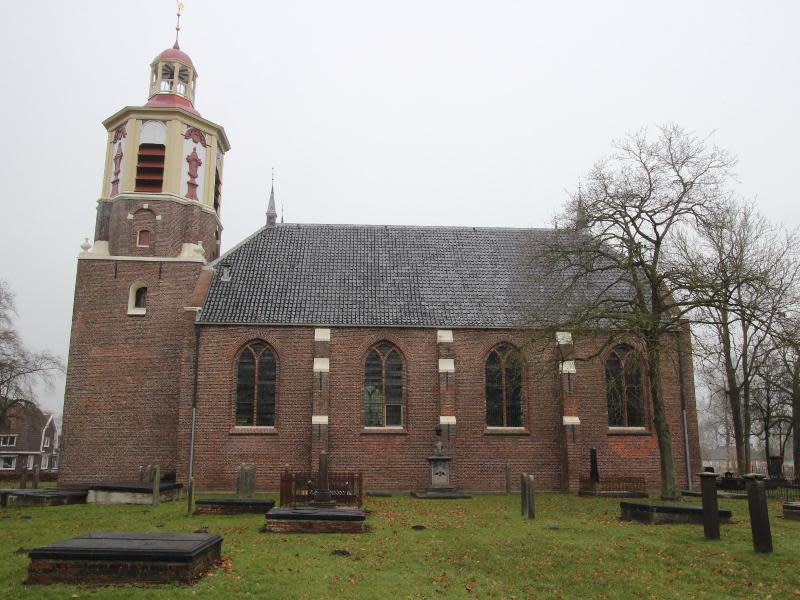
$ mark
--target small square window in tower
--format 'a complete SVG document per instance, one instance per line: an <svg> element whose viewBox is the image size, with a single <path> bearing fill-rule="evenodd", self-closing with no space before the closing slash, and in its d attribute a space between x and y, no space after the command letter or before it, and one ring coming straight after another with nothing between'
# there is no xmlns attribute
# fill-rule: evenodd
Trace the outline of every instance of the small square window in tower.
<svg viewBox="0 0 800 600"><path fill-rule="evenodd" d="M139 146L137 165L135 191L142 192L160 193L163 187L165 156L165 146L161 144L144 143Z"/></svg>
<svg viewBox="0 0 800 600"><path fill-rule="evenodd" d="M143 229L138 232L137 241L137 247L149 247L151 242L151 233L148 229Z"/></svg>

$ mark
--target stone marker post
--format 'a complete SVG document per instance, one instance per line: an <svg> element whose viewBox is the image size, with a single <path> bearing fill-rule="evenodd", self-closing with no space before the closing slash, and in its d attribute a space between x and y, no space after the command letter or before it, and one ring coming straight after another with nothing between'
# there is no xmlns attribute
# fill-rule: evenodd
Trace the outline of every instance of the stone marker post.
<svg viewBox="0 0 800 600"><path fill-rule="evenodd" d="M529 482L527 473L522 473L520 482L521 484L520 488L521 500L521 513L523 517L527 517L528 511L528 488Z"/></svg>
<svg viewBox="0 0 800 600"><path fill-rule="evenodd" d="M33 470L32 481L32 489L38 489L40 477L40 466L36 465Z"/></svg>
<svg viewBox="0 0 800 600"><path fill-rule="evenodd" d="M593 447L590 451L590 479L591 489L595 490L599 482L599 472L597 454L597 449Z"/></svg>
<svg viewBox="0 0 800 600"><path fill-rule="evenodd" d="M716 473L703 472L698 474L701 480L702 505L704 533L705 539L714 540L720 539L720 523L718 501L716 481L717 477Z"/></svg>
<svg viewBox="0 0 800 600"><path fill-rule="evenodd" d="M152 506L160 506L160 465L154 465L151 472L152 474Z"/></svg>
<svg viewBox="0 0 800 600"><path fill-rule="evenodd" d="M766 494L765 484L763 480L764 476L760 474L748 474L744 476L747 481L748 506L750 515L751 528L754 550L763 553L771 553L773 549Z"/></svg>
<svg viewBox="0 0 800 600"><path fill-rule="evenodd" d="M194 479L193 477L188 480L187 504L187 511L191 514L193 509L194 495Z"/></svg>
<svg viewBox="0 0 800 600"><path fill-rule="evenodd" d="M138 470L138 480L141 484L145 482L145 472L144 467L143 465L139 465Z"/></svg>
<svg viewBox="0 0 800 600"><path fill-rule="evenodd" d="M535 518L535 482L533 473L532 474L527 475L527 516L530 520Z"/></svg>

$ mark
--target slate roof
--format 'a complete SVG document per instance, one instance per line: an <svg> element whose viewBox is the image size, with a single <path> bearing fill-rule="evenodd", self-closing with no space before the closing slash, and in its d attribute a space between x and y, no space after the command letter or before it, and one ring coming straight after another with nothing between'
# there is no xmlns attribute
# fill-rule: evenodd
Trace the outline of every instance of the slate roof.
<svg viewBox="0 0 800 600"><path fill-rule="evenodd" d="M531 250L538 238L557 235L553 229L540 229L299 224L282 224L263 228L214 262L217 269L199 318L199 323L233 323L325 325L504 328L522 326L530 322L531 311L551 309L554 280L546 275ZM230 266L230 281L224 281L222 265Z"/></svg>

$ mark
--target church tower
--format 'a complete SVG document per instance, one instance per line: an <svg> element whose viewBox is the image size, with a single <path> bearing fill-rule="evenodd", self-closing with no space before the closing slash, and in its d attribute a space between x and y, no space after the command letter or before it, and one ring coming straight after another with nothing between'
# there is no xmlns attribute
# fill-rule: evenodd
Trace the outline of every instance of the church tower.
<svg viewBox="0 0 800 600"><path fill-rule="evenodd" d="M108 140L102 190L98 204L93 253L115 256L143 256L170 257L202 254L209 261L218 257L221 234L221 193L224 155L230 147L223 128L201 116L194 106L197 72L190 57L176 43L162 52L150 64L148 100L144 106L127 106L102 122L108 132Z"/></svg>
<svg viewBox="0 0 800 600"><path fill-rule="evenodd" d="M202 117L195 106L198 73L191 58L180 48L177 39L174 45L157 55L150 65L148 94L145 105L124 107L103 122L108 133L102 189L97 204L94 243L84 242L78 260L64 409L60 482L70 486L100 481L137 479L140 465L159 464L163 473L177 470L182 458L178 440L183 365L193 351L195 320L213 272L208 263L219 256L221 233L221 211L224 156L230 147L224 128Z"/></svg>

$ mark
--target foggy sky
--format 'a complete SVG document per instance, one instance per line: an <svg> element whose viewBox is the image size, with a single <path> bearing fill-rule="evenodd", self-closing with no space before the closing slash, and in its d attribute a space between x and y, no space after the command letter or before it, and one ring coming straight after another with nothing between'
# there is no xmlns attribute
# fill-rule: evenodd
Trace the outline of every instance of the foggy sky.
<svg viewBox="0 0 800 600"><path fill-rule="evenodd" d="M288 222L516 226L546 226L577 181L626 131L672 121L712 139L739 157L736 189L770 218L793 227L800 222L795 176L798 166L799 2L689 1L651 2L415 1L393 2L249 2L186 0L180 46L191 56L199 74L195 106L203 116L224 126L233 146L226 159L223 193L223 252L263 224L272 166L276 168L276 196ZM150 60L174 42L175 5L171 0L55 1L5 3L0 29L2 65L2 223L0 276L17 291L19 329L28 345L67 355L77 255L84 237L93 238L96 199L100 196L106 139L101 121L125 106L146 103ZM64 382L45 397L45 407L60 411Z"/></svg>

